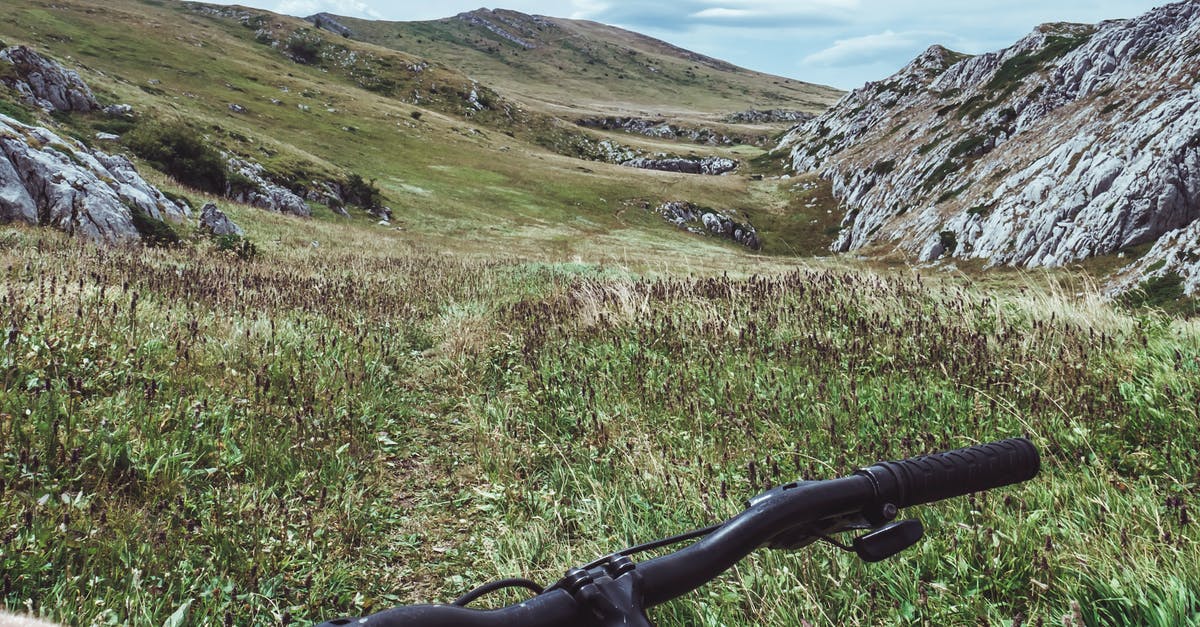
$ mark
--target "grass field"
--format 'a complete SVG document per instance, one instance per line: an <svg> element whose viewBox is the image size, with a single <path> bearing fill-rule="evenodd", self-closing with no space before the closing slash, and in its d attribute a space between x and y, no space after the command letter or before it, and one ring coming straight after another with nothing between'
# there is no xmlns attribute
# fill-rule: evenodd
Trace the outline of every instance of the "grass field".
<svg viewBox="0 0 1200 627"><path fill-rule="evenodd" d="M358 614L405 602L444 602L485 580L519 574L550 582L566 568L624 545L689 529L736 513L745 498L776 482L837 476L874 461L1027 433L1044 452L1045 472L1030 484L920 510L927 539L892 562L869 566L821 545L793 555L759 553L717 582L654 613L663 624L937 624L1186 624L1200 613L1200 553L1194 518L1200 395L1200 328L1149 313L1128 314L1044 282L988 291L959 282L816 267L745 276L751 264L639 278L618 264L566 263L432 250L398 237L359 255L352 227L322 247L307 242L312 223L278 216L254 226L265 247L248 262L199 242L188 250L98 249L48 233L9 228L0 233L4 337L0 357L0 604L72 624L279 624Z"/></svg>

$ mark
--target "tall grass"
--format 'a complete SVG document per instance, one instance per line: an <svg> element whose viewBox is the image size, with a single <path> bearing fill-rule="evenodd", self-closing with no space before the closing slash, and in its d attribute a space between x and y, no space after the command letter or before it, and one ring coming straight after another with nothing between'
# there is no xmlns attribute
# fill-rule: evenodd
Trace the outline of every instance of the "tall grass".
<svg viewBox="0 0 1200 627"><path fill-rule="evenodd" d="M1030 484L919 509L928 538L890 562L868 566L822 545L794 555L758 553L719 581L654 613L663 624L1011 624L1181 624L1197 620L1200 575L1194 514L1200 435L1200 331L1154 315L1130 316L1060 291L1047 296L834 270L804 270L767 276L637 279L587 266L476 259L383 246L364 256L334 249L273 249L249 262L213 249L97 249L46 233L7 229L0 236L0 604L73 624L161 623L174 616L189 624L282 624L364 613L402 602L445 601L487 579L521 574L552 581L568 567L634 542L674 533L737 513L744 498L781 481L838 476L870 462L1019 434L1029 434L1045 454L1045 473Z"/></svg>

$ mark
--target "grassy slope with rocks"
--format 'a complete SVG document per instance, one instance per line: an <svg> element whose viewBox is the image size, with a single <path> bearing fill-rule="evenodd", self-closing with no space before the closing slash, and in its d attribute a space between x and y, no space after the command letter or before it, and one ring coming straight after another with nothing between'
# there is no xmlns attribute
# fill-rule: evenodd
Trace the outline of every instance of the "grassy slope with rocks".
<svg viewBox="0 0 1200 627"><path fill-rule="evenodd" d="M752 71L683 50L647 36L594 22L528 15L508 10L478 10L456 17L424 22L389 22L339 18L339 22L351 28L356 38L441 61L536 106L563 115L603 114L666 115L676 118L714 121L743 110L784 108L819 113L835 102L841 93L832 88ZM463 17L487 21L494 27L532 47L526 47L478 23L467 21Z"/></svg>
<svg viewBox="0 0 1200 627"><path fill-rule="evenodd" d="M136 136L138 126L187 124L210 145L261 163L282 183L345 179L352 173L376 182L405 237L420 236L460 249L490 249L498 243L526 254L582 254L622 247L652 247L667 255L730 247L679 232L636 206L685 199L715 207L742 208L750 182L746 176L703 177L637 170L555 154L540 146L559 133L579 133L573 122L555 122L543 114L522 117L521 104L505 101L496 109L463 117L472 82L459 72L434 64L413 76L408 65L422 62L411 55L319 32L304 20L222 7L210 14L200 5L124 1L111 3L15 1L0 34L8 44L26 43L80 71L103 103L131 103L138 113L135 120L110 119L102 114L58 116L66 131L91 144L96 131ZM295 63L284 50L259 41L264 28L277 41L287 42L285 34L303 31L325 37L330 54L317 64ZM376 77L388 66L405 87L391 94L365 88L357 65L342 65L349 58L364 60ZM424 96L417 105L403 98L408 87L441 85L443 100ZM761 151L747 147L719 148L703 153L748 160ZM647 150L668 150L671 146L626 136L626 142ZM5 107L29 118L34 114L5 96ZM686 155L698 149L694 144L677 144L678 153ZM246 113L231 112L230 103L246 107ZM529 128L508 120L504 107L519 121ZM240 14L253 18L243 25Z"/></svg>

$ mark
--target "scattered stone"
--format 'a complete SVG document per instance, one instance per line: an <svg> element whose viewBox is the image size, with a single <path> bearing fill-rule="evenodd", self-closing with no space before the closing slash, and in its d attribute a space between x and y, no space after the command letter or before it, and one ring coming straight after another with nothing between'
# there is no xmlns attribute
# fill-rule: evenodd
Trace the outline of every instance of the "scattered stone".
<svg viewBox="0 0 1200 627"><path fill-rule="evenodd" d="M99 141L112 142L117 141L121 139L120 135L109 133L103 132L99 132L95 134L95 138Z"/></svg>
<svg viewBox="0 0 1200 627"><path fill-rule="evenodd" d="M209 202L204 205L201 211L200 222L200 227L212 235L219 236L233 235L240 236L244 235L244 231L224 213L220 211L216 204Z"/></svg>
<svg viewBox="0 0 1200 627"><path fill-rule="evenodd" d="M108 115L114 117L128 117L133 115L134 109L130 104L114 104L103 107L103 112Z"/></svg>
<svg viewBox="0 0 1200 627"><path fill-rule="evenodd" d="M229 103L228 107L231 112L241 114L247 112L247 109L243 106L239 104L233 103Z"/></svg>

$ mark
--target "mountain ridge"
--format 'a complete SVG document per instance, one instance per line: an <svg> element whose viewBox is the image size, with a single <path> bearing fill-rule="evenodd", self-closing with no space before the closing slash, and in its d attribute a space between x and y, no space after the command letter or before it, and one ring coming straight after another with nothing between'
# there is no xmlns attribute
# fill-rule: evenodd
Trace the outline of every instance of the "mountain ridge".
<svg viewBox="0 0 1200 627"><path fill-rule="evenodd" d="M1007 49L970 58L933 46L894 76L853 91L823 115L790 131L776 150L785 151L795 172L819 171L849 207L833 251L899 252L928 262L939 258L982 259L989 265L1062 266L1152 243L1200 219L1200 95L1187 79L1197 67L1194 42L1200 35L1200 8L1190 1L1159 8L1137 18L1084 25L1061 23L1043 25ZM1163 258L1127 268L1144 280L1154 271L1178 272L1189 294L1200 288L1200 267L1175 263L1148 269Z"/></svg>
<svg viewBox="0 0 1200 627"><path fill-rule="evenodd" d="M505 93L517 95L548 108L591 106L592 112L604 115L643 114L664 109L664 93L675 101L666 111L716 119L742 109L796 108L812 114L822 111L841 94L840 90L750 70L635 32L597 22L527 14L505 9L480 9L437 20L406 22L376 21L333 15L334 22L351 30L354 38L448 63ZM650 77L653 90L638 83ZM564 90L571 94L571 102L561 100Z"/></svg>

